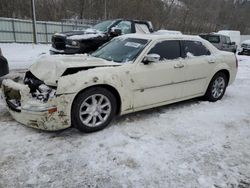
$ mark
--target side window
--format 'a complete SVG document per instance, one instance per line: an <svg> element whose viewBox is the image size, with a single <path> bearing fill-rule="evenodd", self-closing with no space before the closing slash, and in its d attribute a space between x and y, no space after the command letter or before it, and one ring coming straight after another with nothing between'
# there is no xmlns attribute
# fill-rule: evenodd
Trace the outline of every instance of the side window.
<svg viewBox="0 0 250 188"><path fill-rule="evenodd" d="M198 41L184 41L183 47L184 49L184 53L185 57L192 56L196 56L211 55L210 51L200 42Z"/></svg>
<svg viewBox="0 0 250 188"><path fill-rule="evenodd" d="M157 43L150 51L148 54L156 54L160 55L161 58L160 59L161 61L167 59L167 60L171 60L176 59L181 57L180 44L180 42L176 40L167 40L169 41L165 41Z"/></svg>
<svg viewBox="0 0 250 188"><path fill-rule="evenodd" d="M221 36L222 42L222 44L226 44L227 43L226 38L225 36Z"/></svg>
<svg viewBox="0 0 250 188"><path fill-rule="evenodd" d="M229 44L231 43L230 37L226 37L226 43Z"/></svg>
<svg viewBox="0 0 250 188"><path fill-rule="evenodd" d="M131 33L131 22L129 21L122 21L118 23L115 27L121 29L122 33L123 34L127 34Z"/></svg>
<svg viewBox="0 0 250 188"><path fill-rule="evenodd" d="M135 23L136 34L137 33L141 33L145 34L146 32L146 34L150 33L148 26L145 24Z"/></svg>

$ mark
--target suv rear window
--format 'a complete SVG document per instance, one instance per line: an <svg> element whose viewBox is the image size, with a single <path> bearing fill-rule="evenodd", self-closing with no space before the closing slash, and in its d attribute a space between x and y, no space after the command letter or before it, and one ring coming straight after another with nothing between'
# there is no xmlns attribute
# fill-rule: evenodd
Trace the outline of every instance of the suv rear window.
<svg viewBox="0 0 250 188"><path fill-rule="evenodd" d="M176 59L181 57L180 42L177 40L167 40L169 41L165 41L157 43L150 51L148 54L156 54L160 55L161 58L160 59L161 61L166 59L167 60L171 60Z"/></svg>
<svg viewBox="0 0 250 188"><path fill-rule="evenodd" d="M210 51L200 42L198 41L184 41L183 44L184 53L185 57L187 57L189 52L192 56L200 56L207 55L211 55Z"/></svg>
<svg viewBox="0 0 250 188"><path fill-rule="evenodd" d="M148 26L145 24L139 23L135 23L135 25L136 33L140 33L145 34L146 32L146 34L150 33Z"/></svg>
<svg viewBox="0 0 250 188"><path fill-rule="evenodd" d="M212 43L220 43L220 37L215 35L200 35L200 37L201 37L206 40L207 40Z"/></svg>

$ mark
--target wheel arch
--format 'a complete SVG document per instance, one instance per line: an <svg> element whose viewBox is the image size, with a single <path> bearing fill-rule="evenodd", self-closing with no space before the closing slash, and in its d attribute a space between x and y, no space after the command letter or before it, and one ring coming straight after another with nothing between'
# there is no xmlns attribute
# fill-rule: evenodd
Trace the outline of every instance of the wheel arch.
<svg viewBox="0 0 250 188"><path fill-rule="evenodd" d="M226 69L222 69L220 70L215 73L210 81L211 83L211 81L216 74L220 73L220 72L225 74L228 80L227 81L227 85L229 83L230 79L230 72Z"/></svg>
<svg viewBox="0 0 250 188"><path fill-rule="evenodd" d="M204 95L207 91L209 86L215 75L221 72L225 74L228 80L226 81L228 81L227 84L227 86L230 80L230 74L229 70L228 70L224 68L218 70L213 74L211 74L210 80L208 79L207 83L204 89L205 92Z"/></svg>
<svg viewBox="0 0 250 188"><path fill-rule="evenodd" d="M122 102L120 94L117 89L110 85L106 84L96 84L98 85L93 85L85 88L79 91L75 96L72 103L73 104L76 99L79 95L80 94L92 88L104 88L111 92L115 97L117 104L116 116L117 115L119 115L121 111L121 108ZM72 112L73 105L71 105L71 110Z"/></svg>

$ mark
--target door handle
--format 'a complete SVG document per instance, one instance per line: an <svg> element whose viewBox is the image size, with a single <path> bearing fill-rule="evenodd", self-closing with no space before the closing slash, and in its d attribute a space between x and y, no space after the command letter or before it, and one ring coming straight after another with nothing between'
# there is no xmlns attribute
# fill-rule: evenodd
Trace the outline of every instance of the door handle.
<svg viewBox="0 0 250 188"><path fill-rule="evenodd" d="M175 63L174 68L183 68L185 66L182 64L176 64Z"/></svg>
<svg viewBox="0 0 250 188"><path fill-rule="evenodd" d="M210 64L214 64L215 62L215 60L208 60L209 65Z"/></svg>

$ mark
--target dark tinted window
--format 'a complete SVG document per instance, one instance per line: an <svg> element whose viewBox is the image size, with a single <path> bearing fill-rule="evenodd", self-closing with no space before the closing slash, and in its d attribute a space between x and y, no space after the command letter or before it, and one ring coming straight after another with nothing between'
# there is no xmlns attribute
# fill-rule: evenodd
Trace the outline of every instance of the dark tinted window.
<svg viewBox="0 0 250 188"><path fill-rule="evenodd" d="M165 60L163 59L171 60L176 59L181 57L180 46L180 42L178 41L172 40L168 40L170 41L165 41L157 43L150 51L148 54L156 54L160 55L161 59L159 60Z"/></svg>
<svg viewBox="0 0 250 188"><path fill-rule="evenodd" d="M220 37L215 35L200 35L200 37L201 37L206 40L207 40L212 43L220 43Z"/></svg>
<svg viewBox="0 0 250 188"><path fill-rule="evenodd" d="M208 39L209 42L214 43L220 43L220 37L218 36L209 36Z"/></svg>
<svg viewBox="0 0 250 188"><path fill-rule="evenodd" d="M98 24L93 27L93 29L99 30L99 31L103 32L107 31L109 26L111 26L114 21L110 20L106 21L105 21Z"/></svg>
<svg viewBox="0 0 250 188"><path fill-rule="evenodd" d="M225 36L221 36L222 42L224 44L226 44L227 43L226 38Z"/></svg>
<svg viewBox="0 0 250 188"><path fill-rule="evenodd" d="M187 57L189 52L191 54L189 55L197 56L210 55L211 53L209 51L201 42L197 41L184 41L184 52L186 57Z"/></svg>
<svg viewBox="0 0 250 188"><path fill-rule="evenodd" d="M226 37L226 43L229 44L231 43L230 37Z"/></svg>

